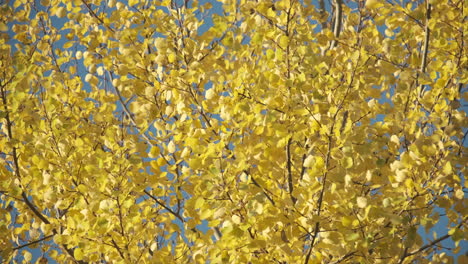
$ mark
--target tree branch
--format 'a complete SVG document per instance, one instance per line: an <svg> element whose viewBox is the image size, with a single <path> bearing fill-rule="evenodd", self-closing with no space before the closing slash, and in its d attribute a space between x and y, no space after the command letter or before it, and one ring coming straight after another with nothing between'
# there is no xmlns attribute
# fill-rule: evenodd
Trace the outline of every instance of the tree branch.
<svg viewBox="0 0 468 264"><path fill-rule="evenodd" d="M293 191L294 185L293 187L292 170L292 166L291 153L290 149L292 140L293 139L289 138L287 144L286 148L287 156L287 164L288 182L288 191L293 204L294 205L295 204L297 200L293 195Z"/></svg>
<svg viewBox="0 0 468 264"><path fill-rule="evenodd" d="M150 197L152 199L159 205L165 209L170 213L183 222L185 222L185 221L180 214L179 214L174 211L169 207L164 204L151 194L148 191L144 190L144 193Z"/></svg>
<svg viewBox="0 0 468 264"><path fill-rule="evenodd" d="M332 144L332 135L336 122L336 118L341 108L339 108L336 112L333 117L333 122L331 126L330 127L328 135L328 142L326 158L325 163L325 171L323 175L321 185L322 183L322 187L319 195L317 209L317 216L320 217L321 213L322 203L323 205L323 199L326 187L326 183L328 174L328 170L330 165L330 161ZM312 251L314 244L319 232L320 228L320 223L321 222L317 221L314 228L314 232L304 264L308 264Z"/></svg>
<svg viewBox="0 0 468 264"><path fill-rule="evenodd" d="M114 247L118 252L121 258L124 260L126 259L123 253L120 248L117 244L113 238L111 240Z"/></svg>
<svg viewBox="0 0 468 264"><path fill-rule="evenodd" d="M84 4L91 15L93 17L97 19L101 24L112 32L114 33L115 31L109 26L105 24L103 20L99 17L97 15L91 8L88 3L84 0L82 0L80 1Z"/></svg>
<svg viewBox="0 0 468 264"><path fill-rule="evenodd" d="M338 42L337 39L339 36L341 31L342 25L343 15L342 4L342 0L333 0L333 4L335 8L334 12L333 25L332 24L333 30L334 38L330 43L328 47L323 50L322 51L322 55L325 55L327 51L336 47Z"/></svg>
<svg viewBox="0 0 468 264"><path fill-rule="evenodd" d="M451 237L452 235L447 234L435 240L430 243L420 247L420 248L414 251L409 253L405 252L402 256L400 260L400 263L403 263L403 260L408 257L414 255L418 254L430 248L447 239ZM466 222L468 218L466 218L455 228L460 228Z"/></svg>
<svg viewBox="0 0 468 264"><path fill-rule="evenodd" d="M46 224L50 224L50 222L36 207L33 202L29 200L27 195L23 188L21 181L19 184L22 191L21 195L24 201L27 206L42 222ZM7 131L9 142L13 141L12 127L12 123L10 117L10 113L8 109L7 104L6 92L3 85L1 91L2 101L4 105L6 124L7 122ZM13 155L14 169L16 177L20 180L21 178L20 168L18 158L17 147L13 146L12 149ZM88 263L83 261L77 261L74 257L73 250L69 248L64 244L60 244L65 250L73 260L74 262L79 263ZM53 235L58 233L56 229L52 229Z"/></svg>
<svg viewBox="0 0 468 264"><path fill-rule="evenodd" d="M342 0L336 0L334 1L335 9L335 15L334 22L333 33L335 38L338 38L340 34L342 26L342 18L343 14L342 7ZM336 46L337 42L337 40L335 39L331 41L330 49L332 49Z"/></svg>
<svg viewBox="0 0 468 264"><path fill-rule="evenodd" d="M319 0L319 9L320 17L323 21L321 22L322 28L323 31L327 26L327 24L325 20L324 20L325 18L325 5L324 0Z"/></svg>
<svg viewBox="0 0 468 264"><path fill-rule="evenodd" d="M337 260L333 262L331 262L331 264L335 264L340 263L345 260L349 258L355 254L357 253L357 251L354 251L350 252L344 255Z"/></svg>
<svg viewBox="0 0 468 264"><path fill-rule="evenodd" d="M432 5L428 2L430 1L425 1L427 2L426 11L425 31L425 35L424 44L422 52L422 58L420 68L421 73L424 74L426 71L427 59L430 35L429 21L431 16L431 11ZM423 95L424 87L423 83L422 85L421 83L419 94L420 98Z"/></svg>
<svg viewBox="0 0 468 264"><path fill-rule="evenodd" d="M14 248L13 247L13 251L18 250L25 247L29 247L30 246L38 243L53 237L56 234L52 234L47 236L46 236L38 240L34 241L18 246Z"/></svg>
<svg viewBox="0 0 468 264"><path fill-rule="evenodd" d="M271 203L273 205L275 205L275 202L274 201L261 185L257 182L253 176L254 175L250 175L251 179L253 184L260 188L264 194ZM244 170L244 174L245 173L249 175L249 173L248 172Z"/></svg>

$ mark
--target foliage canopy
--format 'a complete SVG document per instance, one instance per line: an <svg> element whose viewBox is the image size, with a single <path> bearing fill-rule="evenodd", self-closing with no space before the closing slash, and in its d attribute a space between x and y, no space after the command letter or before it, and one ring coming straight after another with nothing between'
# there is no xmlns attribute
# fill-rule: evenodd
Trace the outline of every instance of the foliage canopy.
<svg viewBox="0 0 468 264"><path fill-rule="evenodd" d="M466 0L389 1L331 1L332 5L319 0L317 5L295 0L262 1L226 0L219 2L178 1L54 0L29 1L19 0L1 3L0 38L0 149L2 161L0 168L0 252L2 260L32 261L31 249L39 248L47 259L63 263L226 263L325 263L354 262L371 263L452 262L439 246L441 240L452 239L460 251L459 241L467 237L466 180L466 111L463 107L468 82L466 32ZM448 218L448 233L427 241L421 238L421 230L429 231L443 213Z"/></svg>

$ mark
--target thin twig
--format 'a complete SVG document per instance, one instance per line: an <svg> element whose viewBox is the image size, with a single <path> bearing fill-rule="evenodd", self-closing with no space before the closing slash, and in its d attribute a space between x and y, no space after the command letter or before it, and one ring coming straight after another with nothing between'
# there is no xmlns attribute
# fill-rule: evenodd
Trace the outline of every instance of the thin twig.
<svg viewBox="0 0 468 264"><path fill-rule="evenodd" d="M422 252L430 248L447 239L451 237L452 235L447 234L437 239L430 243L420 247L420 248L412 252L403 254L400 260L400 263L403 263L403 260L408 257ZM468 219L468 218L466 218L455 228L460 228Z"/></svg>
<svg viewBox="0 0 468 264"><path fill-rule="evenodd" d="M292 170L292 166L291 153L290 146L291 148L292 139L290 138L289 137L286 148L287 160L287 164L288 182L288 191L293 204L294 205L295 204L297 199L293 196L293 191L294 185L293 187Z"/></svg>
<svg viewBox="0 0 468 264"><path fill-rule="evenodd" d="M86 7L91 15L92 16L98 20L101 24L112 32L114 33L115 31L109 26L105 24L103 20L99 17L97 15L91 8L88 3L84 0L81 0L81 1Z"/></svg>
<svg viewBox="0 0 468 264"><path fill-rule="evenodd" d="M120 248L116 243L114 239L112 238L111 240L114 248L116 249L122 259L124 260L126 259L123 253Z"/></svg>
<svg viewBox="0 0 468 264"><path fill-rule="evenodd" d="M52 234L47 236L46 236L38 240L34 241L18 246L14 248L13 247L13 251L18 250L25 247L29 247L30 246L38 243L53 237L56 234Z"/></svg>
<svg viewBox="0 0 468 264"><path fill-rule="evenodd" d="M331 264L335 264L340 263L345 260L357 253L357 251L354 251L350 252L344 255L337 260L333 262L331 262Z"/></svg>
<svg viewBox="0 0 468 264"><path fill-rule="evenodd" d="M170 213L183 222L185 222L185 221L180 214L177 213L169 207L165 205L165 204L160 201L146 190L144 190L144 193L150 197L152 199L159 205L165 209Z"/></svg>
<svg viewBox="0 0 468 264"><path fill-rule="evenodd" d="M150 145L152 147L157 147L156 145L152 143L151 139L147 136L145 132L141 130L141 129L137 124L132 114L125 103L121 94L118 88L112 85L113 88L118 97L119 101L120 102L125 113L127 115L131 122L139 132L141 132L142 137L145 139L146 143ZM169 161L163 153L160 153L161 157L165 160L168 165L169 163ZM112 76L111 74L111 79L113 79Z"/></svg>
<svg viewBox="0 0 468 264"><path fill-rule="evenodd" d="M251 179L253 184L260 188L264 194L271 203L271 204L275 206L275 202L274 201L266 191L265 188L264 188L257 182L253 176L254 175L250 175ZM244 169L244 174L245 172L248 176L250 174L245 170Z"/></svg>

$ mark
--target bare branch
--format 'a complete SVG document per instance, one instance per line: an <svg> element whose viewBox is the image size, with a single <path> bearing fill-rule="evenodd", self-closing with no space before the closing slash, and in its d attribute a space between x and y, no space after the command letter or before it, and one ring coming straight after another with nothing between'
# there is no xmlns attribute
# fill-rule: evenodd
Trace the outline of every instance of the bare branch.
<svg viewBox="0 0 468 264"><path fill-rule="evenodd" d="M404 259L410 256L418 254L437 245L439 243L451 237L450 233L445 235L435 240L430 243L420 247L420 248L412 252L408 253L406 249L405 251L401 258L399 263L403 263ZM468 218L466 218L455 228L459 228L464 225L463 224L467 222Z"/></svg>
<svg viewBox="0 0 468 264"><path fill-rule="evenodd" d="M342 19L343 14L342 7L342 0L335 0L334 2L335 10L335 14L333 30L334 37L337 38L339 37L341 31L342 25ZM331 42L330 49L332 49L336 46L337 42L336 39L335 39Z"/></svg>
<svg viewBox="0 0 468 264"><path fill-rule="evenodd" d="M165 209L170 213L183 222L185 222L185 221L180 214L177 213L169 207L164 204L151 194L148 191L144 190L144 193L150 197L152 199L159 205Z"/></svg>
<svg viewBox="0 0 468 264"><path fill-rule="evenodd" d="M36 244L53 237L56 234L51 234L53 235L49 235L42 238L38 240L34 241L18 246L12 249L14 250L18 250L25 247L28 247L32 245Z"/></svg>
<svg viewBox="0 0 468 264"><path fill-rule="evenodd" d="M294 185L293 187L292 170L292 165L291 150L290 150L292 139L290 138L289 137L288 142L286 147L287 157L287 164L288 182L288 191L294 206L297 200L293 195L293 191Z"/></svg>

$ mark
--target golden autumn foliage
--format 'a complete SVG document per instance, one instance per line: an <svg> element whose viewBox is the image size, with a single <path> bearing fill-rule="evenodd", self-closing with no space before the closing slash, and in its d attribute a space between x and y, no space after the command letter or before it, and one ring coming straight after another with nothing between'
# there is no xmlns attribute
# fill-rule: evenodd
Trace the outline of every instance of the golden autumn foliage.
<svg viewBox="0 0 468 264"><path fill-rule="evenodd" d="M466 0L313 1L283 0L274 1L226 0L219 2L178 1L18 0L0 2L0 39L0 259L6 262L109 263L449 263L457 260L440 247L441 241L452 240L454 254L461 250L460 241L467 237L467 142L466 93L468 80ZM443 216L447 218L446 234L423 237ZM43 258L37 259L31 250L41 250ZM462 254L458 263L468 260Z"/></svg>

